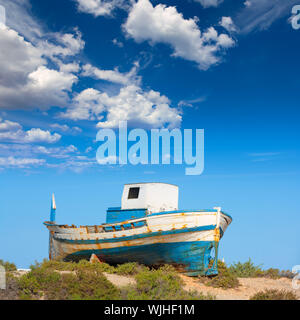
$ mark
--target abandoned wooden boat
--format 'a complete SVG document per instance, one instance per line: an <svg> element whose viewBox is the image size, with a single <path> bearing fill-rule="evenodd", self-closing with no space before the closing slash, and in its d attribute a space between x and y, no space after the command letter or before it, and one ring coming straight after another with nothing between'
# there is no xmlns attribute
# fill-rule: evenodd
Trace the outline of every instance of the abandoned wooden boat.
<svg viewBox="0 0 300 320"><path fill-rule="evenodd" d="M217 274L218 245L228 225L232 222L232 218L218 207L210 210L178 210L178 186L162 183L140 183L124 185L121 207L107 208L106 223L101 225L83 226L78 227L74 226L61 225L55 224L55 213L56 209L54 195L52 199L50 222L44 222L50 232L49 258L55 260L72 260L89 259L93 253L102 261L113 264L128 262L137 262L147 265L157 266L164 264L172 264L180 271L191 276Z"/></svg>

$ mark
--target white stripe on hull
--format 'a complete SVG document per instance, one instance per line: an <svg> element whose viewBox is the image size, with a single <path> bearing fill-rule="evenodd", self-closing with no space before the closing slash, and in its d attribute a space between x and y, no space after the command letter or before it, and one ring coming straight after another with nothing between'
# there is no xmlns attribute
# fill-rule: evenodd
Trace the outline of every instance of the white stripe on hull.
<svg viewBox="0 0 300 320"><path fill-rule="evenodd" d="M99 233L87 233L86 228L80 228L79 232L75 229L73 233L68 229L64 229L56 230L52 226L53 231L60 232L55 236L60 239L81 240L88 240L117 238L125 236L131 236L149 232L153 232L168 231L176 229L191 228L212 225L216 225L217 223L216 219L217 217L215 213L208 213L191 212L187 213L183 213L169 214L158 216L148 217L141 219L131 220L137 222L144 220L146 220L148 227L142 227L134 229L125 230L113 232ZM69 232L66 234L66 230Z"/></svg>

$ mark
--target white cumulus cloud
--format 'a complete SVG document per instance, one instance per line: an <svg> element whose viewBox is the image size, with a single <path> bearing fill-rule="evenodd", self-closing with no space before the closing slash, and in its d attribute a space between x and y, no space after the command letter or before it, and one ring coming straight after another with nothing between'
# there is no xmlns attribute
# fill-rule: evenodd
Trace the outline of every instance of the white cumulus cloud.
<svg viewBox="0 0 300 320"><path fill-rule="evenodd" d="M24 141L31 143L34 142L39 142L54 143L61 139L61 135L57 134L58 133L51 134L51 132L47 130L48 131L43 130L39 128L33 128L28 131L27 130L24 137Z"/></svg>
<svg viewBox="0 0 300 320"><path fill-rule="evenodd" d="M1 71L0 76L0 108L10 109L34 107L45 108L52 106L66 106L69 97L67 93L71 91L73 84L79 79L75 75L69 72L60 71L48 68L47 63L44 57L43 49L36 47L26 40L15 31L8 28L0 29L0 67Z"/></svg>
<svg viewBox="0 0 300 320"><path fill-rule="evenodd" d="M136 63L132 69L127 73L123 73L119 72L117 68L114 70L105 70L94 67L92 65L88 64L83 66L83 70L82 75L84 76L91 77L96 79L109 81L113 83L121 84L125 85L130 83L134 81L139 81L139 79L136 74L137 74L137 70L138 64Z"/></svg>
<svg viewBox="0 0 300 320"><path fill-rule="evenodd" d="M3 132L12 131L16 131L21 129L22 127L19 123L7 120L5 120L3 121L0 117L0 133Z"/></svg>
<svg viewBox="0 0 300 320"><path fill-rule="evenodd" d="M76 28L73 33L49 32L32 18L30 12L30 4L28 0L16 0L6 1L0 0L0 4L6 8L7 16L7 25L0 29L0 108L9 109L46 108L53 106L63 107L67 105L70 99L69 95L72 91L72 86L78 79L74 73L79 72L79 65L75 58L78 53L83 49L85 44L80 33Z"/></svg>
<svg viewBox="0 0 300 320"><path fill-rule="evenodd" d="M136 85L131 85L121 89L119 94L115 96L108 96L105 92L101 96L101 101L107 110L106 121L100 121L97 126L102 128L109 127L117 127L120 120L125 120L137 126L145 126L157 128L167 126L171 128L180 126L182 118L177 109L170 107L170 102L168 98L158 92L151 90L146 92Z"/></svg>
<svg viewBox="0 0 300 320"><path fill-rule="evenodd" d="M73 100L73 105L68 108L66 112L61 114L61 117L74 120L98 120L104 117L100 115L105 111L105 108L101 101L101 97L103 93L93 88L89 88L84 90L76 96Z"/></svg>
<svg viewBox="0 0 300 320"><path fill-rule="evenodd" d="M102 128L109 127L117 127L120 120L126 120L132 124L147 127L163 127L166 125L169 127L176 127L180 126L182 118L178 109L170 107L170 102L168 98L153 90L145 91L135 84L122 87L117 95L110 96L106 93L90 88L83 91L75 97L73 107L68 108L66 112L61 117L77 120L99 120L97 126Z"/></svg>
<svg viewBox="0 0 300 320"><path fill-rule="evenodd" d="M219 24L229 32L233 32L237 31L237 29L231 17L222 17L222 18Z"/></svg>
<svg viewBox="0 0 300 320"><path fill-rule="evenodd" d="M25 131L19 123L0 119L0 141L10 141L20 143L33 143L37 142L50 143L55 143L61 139L61 135L54 133L53 134L47 130L46 131L39 128L33 128L29 130Z"/></svg>
<svg viewBox="0 0 300 320"><path fill-rule="evenodd" d="M154 7L149 0L140 0L131 8L128 18L123 27L128 37L132 37L137 42L148 41L153 44L156 43L165 43L171 46L174 51L172 55L175 57L180 57L197 63L200 69L206 70L211 66L218 63L220 59L219 53L224 49L235 45L235 41L226 34L218 34L212 26L208 31L202 33L194 19L184 19L183 15L177 11L176 7L159 4ZM214 29L214 37L210 36Z"/></svg>

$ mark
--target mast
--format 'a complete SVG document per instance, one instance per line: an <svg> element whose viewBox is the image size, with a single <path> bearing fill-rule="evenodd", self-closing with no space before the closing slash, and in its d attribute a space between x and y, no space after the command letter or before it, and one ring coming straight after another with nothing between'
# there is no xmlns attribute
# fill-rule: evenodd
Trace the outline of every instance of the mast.
<svg viewBox="0 0 300 320"><path fill-rule="evenodd" d="M54 192L52 195L51 203L50 218L50 223L51 221L54 225L55 224L56 216L56 206ZM53 231L49 231L49 260L52 260L53 254L52 256L53 246Z"/></svg>
<svg viewBox="0 0 300 320"><path fill-rule="evenodd" d="M50 218L50 222L55 222L56 218L56 206L54 193L52 194L51 205Z"/></svg>

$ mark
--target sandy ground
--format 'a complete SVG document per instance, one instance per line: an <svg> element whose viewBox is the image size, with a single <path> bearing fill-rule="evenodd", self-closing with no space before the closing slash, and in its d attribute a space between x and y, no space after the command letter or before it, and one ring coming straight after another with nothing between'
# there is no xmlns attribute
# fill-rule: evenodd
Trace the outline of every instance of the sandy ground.
<svg viewBox="0 0 300 320"><path fill-rule="evenodd" d="M276 280L265 278L239 278L240 286L235 289L228 289L214 288L206 286L202 283L196 278L189 277L182 275L180 275L184 282L186 290L195 290L204 294L211 294L215 296L217 300L247 300L253 295L258 292L263 290L270 289L285 290L294 292L300 300L300 289L296 290L292 289L292 280L287 278L281 278Z"/></svg>
<svg viewBox="0 0 300 320"><path fill-rule="evenodd" d="M117 275L115 274L109 274L104 272L103 274L105 275L108 280L116 286L121 287L123 287L129 285L135 285L136 283L135 279L133 277Z"/></svg>
<svg viewBox="0 0 300 320"><path fill-rule="evenodd" d="M29 272L31 271L29 270L19 270L14 272L13 271L13 275L16 277L20 277L28 273Z"/></svg>

